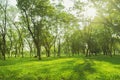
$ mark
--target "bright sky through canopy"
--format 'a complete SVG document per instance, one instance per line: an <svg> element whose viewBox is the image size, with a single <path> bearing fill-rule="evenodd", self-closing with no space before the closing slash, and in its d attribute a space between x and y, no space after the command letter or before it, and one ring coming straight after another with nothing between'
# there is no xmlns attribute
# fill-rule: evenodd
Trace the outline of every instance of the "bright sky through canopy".
<svg viewBox="0 0 120 80"><path fill-rule="evenodd" d="M9 0L9 4L11 5L15 5L14 6L17 4L16 0Z"/></svg>
<svg viewBox="0 0 120 80"><path fill-rule="evenodd" d="M70 9L69 8L74 6L72 5L74 5L72 1L68 0L63 0L63 3L66 9Z"/></svg>
<svg viewBox="0 0 120 80"><path fill-rule="evenodd" d="M96 9L92 8L88 8L85 12L85 16L87 17L94 18L96 15Z"/></svg>
<svg viewBox="0 0 120 80"><path fill-rule="evenodd" d="M84 13L85 17L88 17L94 19L94 18L96 15L96 9L87 7ZM69 10L70 7L73 7L74 3L70 0L63 0L63 5L65 6L66 10ZM15 6L17 4L16 0L9 0L9 4ZM58 0L54 1L57 2L57 1ZM73 13L75 16L74 12ZM84 0L86 1L88 0Z"/></svg>
<svg viewBox="0 0 120 80"><path fill-rule="evenodd" d="M87 7L84 13L85 17L90 17L88 18L94 19L94 18L96 15L96 9L95 8L91 8ZM66 9L70 9L69 8L74 6L74 3L70 0L63 0L63 3ZM83 0L83 3L85 1L86 2L88 0ZM75 16L74 12L73 13Z"/></svg>

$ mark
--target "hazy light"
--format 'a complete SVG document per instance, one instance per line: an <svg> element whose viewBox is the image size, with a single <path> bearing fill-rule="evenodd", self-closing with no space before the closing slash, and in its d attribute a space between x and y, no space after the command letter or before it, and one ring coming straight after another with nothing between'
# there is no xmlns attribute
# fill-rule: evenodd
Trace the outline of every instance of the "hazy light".
<svg viewBox="0 0 120 80"><path fill-rule="evenodd" d="M15 6L16 6L17 3L16 0L8 0L9 4Z"/></svg>
<svg viewBox="0 0 120 80"><path fill-rule="evenodd" d="M74 3L72 1L68 0L63 0L63 3L66 9L70 9L68 8L73 7Z"/></svg>
<svg viewBox="0 0 120 80"><path fill-rule="evenodd" d="M94 18L96 15L96 9L94 8L88 8L85 12L85 16L90 18Z"/></svg>

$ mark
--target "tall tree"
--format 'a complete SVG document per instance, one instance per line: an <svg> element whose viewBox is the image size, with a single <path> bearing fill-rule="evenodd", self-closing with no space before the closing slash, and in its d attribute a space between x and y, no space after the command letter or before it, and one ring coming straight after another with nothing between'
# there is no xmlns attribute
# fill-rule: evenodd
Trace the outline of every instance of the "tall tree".
<svg viewBox="0 0 120 80"><path fill-rule="evenodd" d="M5 1L1 1L0 6L1 9L3 14L3 22L2 20L3 23L1 31L2 39L2 48L1 46L2 50L2 55L4 60L5 60L6 48L6 39L7 27L6 29L7 25L7 12L8 0L3 0Z"/></svg>
<svg viewBox="0 0 120 80"><path fill-rule="evenodd" d="M25 1L21 0L17 0L18 5L17 3L19 9L21 10L22 16L24 16L24 19L27 25L28 30L30 34L32 37L33 41L35 45L36 46L38 59L41 59L41 46L42 42L41 41L41 37L42 29L44 25L43 26L44 22L44 18L46 18L52 15L53 15L54 11L53 11L54 9L55 8L50 5L50 1L48 0L45 1L41 0L35 0L37 1L31 0L32 1L27 0Z"/></svg>

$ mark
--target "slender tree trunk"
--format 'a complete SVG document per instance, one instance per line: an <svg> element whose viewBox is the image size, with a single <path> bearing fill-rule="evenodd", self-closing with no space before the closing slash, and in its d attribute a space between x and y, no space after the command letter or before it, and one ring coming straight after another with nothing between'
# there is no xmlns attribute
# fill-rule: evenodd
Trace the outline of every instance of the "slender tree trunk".
<svg viewBox="0 0 120 80"><path fill-rule="evenodd" d="M88 48L86 51L86 57L91 55L90 54L89 49Z"/></svg>
<svg viewBox="0 0 120 80"><path fill-rule="evenodd" d="M6 43L5 34L3 34L3 48L2 53L4 61L5 59L6 47Z"/></svg>
<svg viewBox="0 0 120 80"><path fill-rule="evenodd" d="M55 40L54 43L54 58L56 55L56 51Z"/></svg>
<svg viewBox="0 0 120 80"><path fill-rule="evenodd" d="M30 46L29 45L30 49L30 57L32 57L32 51L33 53L32 48L31 46Z"/></svg>
<svg viewBox="0 0 120 80"><path fill-rule="evenodd" d="M22 56L23 59L24 55L23 53L25 52L23 52L24 48L23 50L24 46L24 44L22 42L22 47L20 48L22 48L21 52Z"/></svg>
<svg viewBox="0 0 120 80"><path fill-rule="evenodd" d="M58 48L58 56L60 57L61 46L60 45L61 41L60 43L60 39L59 37Z"/></svg>
<svg viewBox="0 0 120 80"><path fill-rule="evenodd" d="M115 48L113 51L114 51L114 57L116 53L116 52Z"/></svg>
<svg viewBox="0 0 120 80"><path fill-rule="evenodd" d="M16 58L18 51L17 44L15 47L15 58Z"/></svg>
<svg viewBox="0 0 120 80"><path fill-rule="evenodd" d="M10 42L9 53L9 57L11 57L11 51L13 43L11 38L12 36L13 35L9 36L8 35ZM10 34L12 34L11 32Z"/></svg>

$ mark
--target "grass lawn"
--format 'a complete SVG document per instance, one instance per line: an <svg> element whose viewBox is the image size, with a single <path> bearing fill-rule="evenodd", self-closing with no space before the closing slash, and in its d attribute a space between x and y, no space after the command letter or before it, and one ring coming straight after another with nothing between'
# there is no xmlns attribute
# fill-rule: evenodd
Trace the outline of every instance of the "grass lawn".
<svg viewBox="0 0 120 80"><path fill-rule="evenodd" d="M87 58L85 57L80 56L76 56L74 57L70 57L52 58L44 58L40 61L34 58L9 58L5 61L0 60L0 80L120 80L120 56L115 56L111 57L107 56L96 56Z"/></svg>

